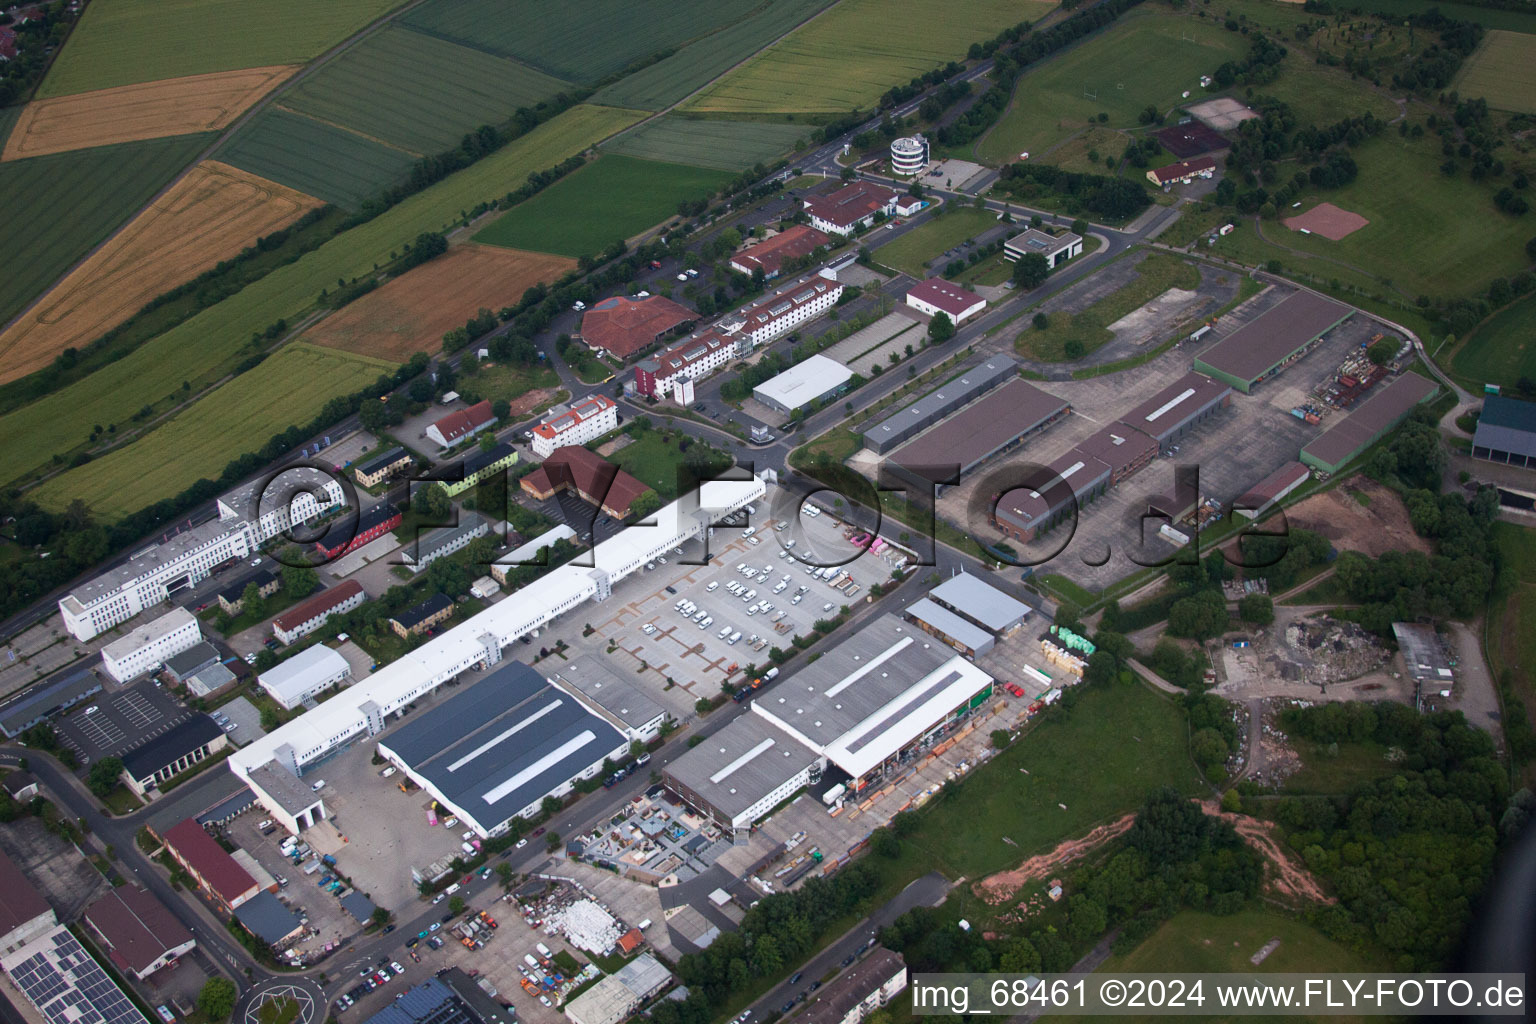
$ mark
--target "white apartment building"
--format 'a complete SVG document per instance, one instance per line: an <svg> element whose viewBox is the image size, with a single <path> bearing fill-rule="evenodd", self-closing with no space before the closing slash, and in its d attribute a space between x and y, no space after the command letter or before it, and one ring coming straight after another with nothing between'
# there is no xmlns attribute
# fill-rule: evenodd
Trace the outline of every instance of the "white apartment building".
<svg viewBox="0 0 1536 1024"><path fill-rule="evenodd" d="M79 587L58 602L65 629L84 642L166 601L171 594L196 584L229 560L249 557L261 544L345 501L339 479L312 467L296 467L255 480L217 499L218 520L198 525L132 555L126 563L103 573Z"/></svg>
<svg viewBox="0 0 1536 1024"><path fill-rule="evenodd" d="M636 390L641 394L661 399L667 397L682 380L687 379L697 382L726 366L740 355L740 346L737 338L724 336L714 329L690 338L666 350L653 358L642 361L635 366Z"/></svg>
<svg viewBox="0 0 1536 1024"><path fill-rule="evenodd" d="M202 641L200 626L194 616L183 608L177 608L160 617L137 627L128 634L103 648L101 652L104 670L120 683L125 683Z"/></svg>
<svg viewBox="0 0 1536 1024"><path fill-rule="evenodd" d="M782 336L800 325L823 315L832 309L843 291L843 286L838 282L817 276L788 287L750 307L730 327L733 333L739 333L754 348Z"/></svg>
<svg viewBox="0 0 1536 1024"><path fill-rule="evenodd" d="M556 449L566 446L581 446L616 429L618 425L617 405L610 399L601 395L594 395L573 404L567 411L551 417L534 428L531 448L540 458L548 458Z"/></svg>

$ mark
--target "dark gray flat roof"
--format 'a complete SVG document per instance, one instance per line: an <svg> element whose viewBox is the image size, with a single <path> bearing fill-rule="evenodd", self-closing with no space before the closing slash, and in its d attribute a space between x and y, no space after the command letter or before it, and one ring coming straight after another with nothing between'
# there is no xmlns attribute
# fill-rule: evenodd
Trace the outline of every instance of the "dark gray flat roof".
<svg viewBox="0 0 1536 1024"><path fill-rule="evenodd" d="M295 912L278 900L273 893L262 891L235 909L235 916L246 928L268 945L279 943L300 926L300 920Z"/></svg>
<svg viewBox="0 0 1536 1024"><path fill-rule="evenodd" d="M748 713L740 716L668 765L666 771L676 782L709 803L716 810L732 817L743 813L820 759L817 754L760 714Z"/></svg>
<svg viewBox="0 0 1536 1024"><path fill-rule="evenodd" d="M36 718L44 717L62 704L102 688L102 683L91 667L80 667L60 674L26 691L20 696L0 706L0 723L8 734L19 731Z"/></svg>
<svg viewBox="0 0 1536 1024"><path fill-rule="evenodd" d="M561 662L555 672L555 678L588 699L631 728L638 729L665 714L665 709L634 683L619 675L594 655L584 655L566 663Z"/></svg>
<svg viewBox="0 0 1536 1024"><path fill-rule="evenodd" d="M914 402L865 429L863 433L866 445L881 451L912 436L932 423L958 403L966 402L1017 374L1017 361L1005 355L997 355L966 371L959 376L938 386Z"/></svg>
<svg viewBox="0 0 1536 1024"><path fill-rule="evenodd" d="M197 714L143 744L121 755L125 770L136 779L146 778L185 755L223 735L222 729L207 714Z"/></svg>
<svg viewBox="0 0 1536 1024"><path fill-rule="evenodd" d="M1253 381L1295 352L1349 316L1353 311L1349 306L1309 291L1297 291L1221 340L1198 357L1198 361L1242 380Z"/></svg>
<svg viewBox="0 0 1536 1024"><path fill-rule="evenodd" d="M1229 385L1192 371L1172 383L1124 416L1121 421L1159 440L1233 392Z"/></svg>
<svg viewBox="0 0 1536 1024"><path fill-rule="evenodd" d="M514 661L435 707L413 716L379 742L488 830L539 801L557 787L626 744L621 733L570 696L547 683L532 667Z"/></svg>
<svg viewBox="0 0 1536 1024"><path fill-rule="evenodd" d="M1069 408L1069 403L1040 389L1026 380L1018 379L999 388L898 449L891 456L892 461L905 466L957 466L963 472L1018 437L1035 429L1054 416Z"/></svg>
<svg viewBox="0 0 1536 1024"><path fill-rule="evenodd" d="M1438 389L1434 382L1409 371L1383 387L1342 420L1303 448L1303 453L1331 466L1336 466L1373 441L1385 430L1394 425L1411 411L1414 406Z"/></svg>

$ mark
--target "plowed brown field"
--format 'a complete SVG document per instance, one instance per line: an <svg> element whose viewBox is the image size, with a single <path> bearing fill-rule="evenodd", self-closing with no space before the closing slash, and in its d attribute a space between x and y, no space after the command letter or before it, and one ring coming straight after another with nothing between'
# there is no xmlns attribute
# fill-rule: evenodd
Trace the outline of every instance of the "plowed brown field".
<svg viewBox="0 0 1536 1024"><path fill-rule="evenodd" d="M0 336L0 383L15 379L48 365L63 349L82 347L142 308L150 299L192 278L320 204L316 199L216 161L205 161L194 168L155 204L143 211Z"/></svg>
<svg viewBox="0 0 1536 1024"><path fill-rule="evenodd" d="M386 283L329 316L305 333L306 341L401 363L417 351L437 352L444 332L463 324L483 307L495 310L514 304L533 284L555 280L578 264L573 258L469 244L453 247L449 252Z"/></svg>
<svg viewBox="0 0 1536 1024"><path fill-rule="evenodd" d="M297 66L279 65L169 79L34 101L26 105L12 130L0 160L13 160L88 147L222 129L296 70Z"/></svg>

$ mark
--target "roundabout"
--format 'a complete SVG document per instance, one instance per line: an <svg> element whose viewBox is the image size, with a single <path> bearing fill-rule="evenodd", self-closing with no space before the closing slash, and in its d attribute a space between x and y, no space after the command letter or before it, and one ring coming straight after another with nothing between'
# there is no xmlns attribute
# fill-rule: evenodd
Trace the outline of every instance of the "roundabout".
<svg viewBox="0 0 1536 1024"><path fill-rule="evenodd" d="M315 982L305 978L269 979L258 984L249 992L235 1018L238 1024L322 1024L327 1015L323 992Z"/></svg>

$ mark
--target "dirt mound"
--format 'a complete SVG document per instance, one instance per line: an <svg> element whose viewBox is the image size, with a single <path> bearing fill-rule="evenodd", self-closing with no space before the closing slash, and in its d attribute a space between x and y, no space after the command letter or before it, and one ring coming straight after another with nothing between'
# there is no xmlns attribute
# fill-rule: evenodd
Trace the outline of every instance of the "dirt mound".
<svg viewBox="0 0 1536 1024"><path fill-rule="evenodd" d="M1431 553L1429 543L1414 532L1405 507L1395 493L1365 476L1356 475L1338 486L1305 499L1286 512L1287 521L1290 525L1307 529L1325 536L1340 550L1355 550L1375 558L1389 551L1419 551L1426 554Z"/></svg>
<svg viewBox="0 0 1536 1024"><path fill-rule="evenodd" d="M997 905L1009 902L1018 891L1026 886L1054 875L1061 867L1086 855L1101 845L1126 833L1135 820L1135 814L1128 814L1114 821L1096 828L1082 838L1064 841L1050 852L1032 857L1017 868L993 874L972 884L973 894L988 904Z"/></svg>
<svg viewBox="0 0 1536 1024"><path fill-rule="evenodd" d="M1280 845L1273 835L1275 824L1239 814L1223 812L1218 803L1211 801L1200 804L1204 812L1232 824L1238 834L1277 870L1266 879L1265 886L1275 895L1291 901L1303 900L1328 904L1337 903L1336 899L1324 893L1316 878L1306 869L1295 861L1289 851Z"/></svg>

